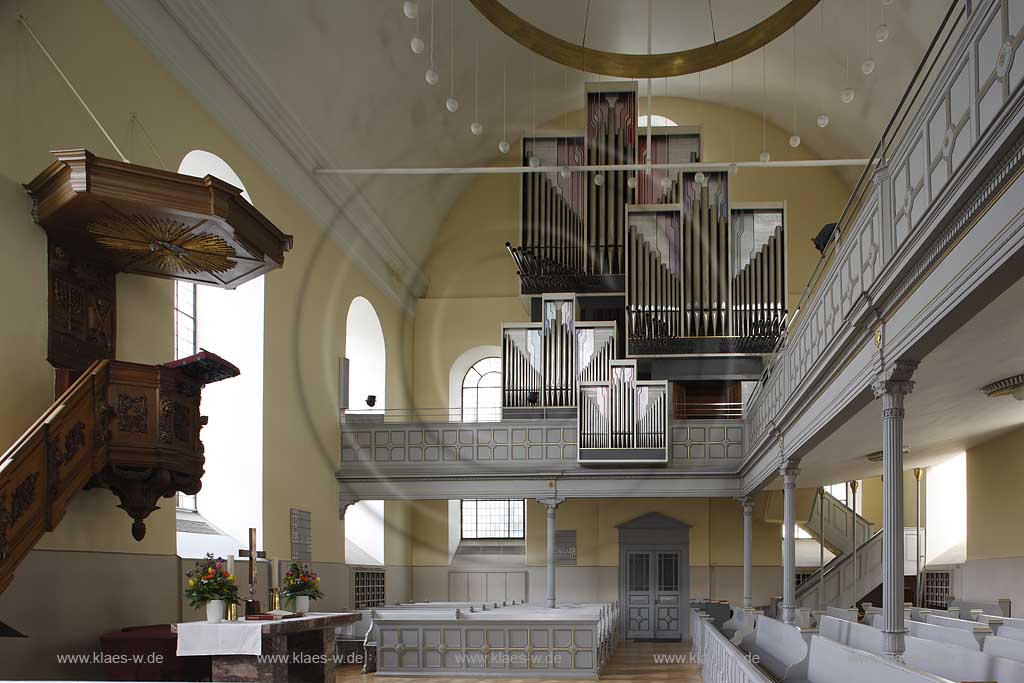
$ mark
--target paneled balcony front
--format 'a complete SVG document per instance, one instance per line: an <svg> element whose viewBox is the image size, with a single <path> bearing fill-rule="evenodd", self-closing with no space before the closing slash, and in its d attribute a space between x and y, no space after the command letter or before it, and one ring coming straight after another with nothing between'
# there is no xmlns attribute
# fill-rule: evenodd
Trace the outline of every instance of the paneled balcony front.
<svg viewBox="0 0 1024 683"><path fill-rule="evenodd" d="M574 497L612 495L632 496L669 495L708 495L708 491L735 485L745 445L745 425L740 419L670 420L663 437L667 445L659 449L608 449L580 448L577 417L518 419L473 423L452 421L440 410L432 414L346 414L341 423L341 463L337 477L343 502L361 499L392 498L401 493L428 498L457 489L467 498L486 489L491 497L498 493L525 497L551 495L554 490ZM630 462L630 457L638 453L660 452L656 467L648 461ZM621 453L595 466L591 452Z"/></svg>

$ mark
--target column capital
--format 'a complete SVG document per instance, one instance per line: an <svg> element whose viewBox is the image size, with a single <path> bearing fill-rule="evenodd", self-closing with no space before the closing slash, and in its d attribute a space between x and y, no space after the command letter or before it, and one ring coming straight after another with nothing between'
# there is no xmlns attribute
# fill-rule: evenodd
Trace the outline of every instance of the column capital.
<svg viewBox="0 0 1024 683"><path fill-rule="evenodd" d="M785 460L779 468L779 474L783 477L784 487L787 488L795 488L796 484L796 480L800 470L798 465L798 461L792 460Z"/></svg>
<svg viewBox="0 0 1024 683"><path fill-rule="evenodd" d="M887 369L883 369L877 376L872 386L876 398L880 398L886 395L899 395L904 396L911 393L915 383L910 380L919 365L919 361L907 360L900 360Z"/></svg>
<svg viewBox="0 0 1024 683"><path fill-rule="evenodd" d="M754 505L754 494L749 495L736 498L741 504L745 516L752 514L753 509Z"/></svg>
<svg viewBox="0 0 1024 683"><path fill-rule="evenodd" d="M535 499L547 508L548 508L549 512L553 512L558 506L565 501L565 497L555 497L539 497Z"/></svg>

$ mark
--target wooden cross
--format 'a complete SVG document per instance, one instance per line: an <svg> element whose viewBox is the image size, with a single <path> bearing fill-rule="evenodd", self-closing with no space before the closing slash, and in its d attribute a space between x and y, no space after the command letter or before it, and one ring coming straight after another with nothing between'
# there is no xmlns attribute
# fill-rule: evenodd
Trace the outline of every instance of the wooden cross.
<svg viewBox="0 0 1024 683"><path fill-rule="evenodd" d="M249 558L249 588L250 598L246 601L246 615L260 613L260 604L256 597L256 588L257 576L256 572L257 564L256 559L267 557L265 551L257 551L256 546L256 528L249 528L249 548L239 550L239 556Z"/></svg>

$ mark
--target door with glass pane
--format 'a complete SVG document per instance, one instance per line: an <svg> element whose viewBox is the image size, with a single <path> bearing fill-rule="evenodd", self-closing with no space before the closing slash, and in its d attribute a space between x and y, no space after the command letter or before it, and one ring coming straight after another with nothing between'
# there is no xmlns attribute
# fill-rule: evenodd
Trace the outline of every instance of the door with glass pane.
<svg viewBox="0 0 1024 683"><path fill-rule="evenodd" d="M681 556L678 551L657 551L652 553L654 561L654 591L655 639L677 639L681 637L681 619L682 607L681 579L682 575Z"/></svg>
<svg viewBox="0 0 1024 683"><path fill-rule="evenodd" d="M655 621L654 606L655 597L652 588L652 553L648 551L628 551L625 558L626 588L626 638L634 639L653 638Z"/></svg>
<svg viewBox="0 0 1024 683"><path fill-rule="evenodd" d="M626 566L627 638L644 639L678 639L682 636L681 627L682 597L681 582L683 574L681 552L666 550L631 550L626 553Z"/></svg>

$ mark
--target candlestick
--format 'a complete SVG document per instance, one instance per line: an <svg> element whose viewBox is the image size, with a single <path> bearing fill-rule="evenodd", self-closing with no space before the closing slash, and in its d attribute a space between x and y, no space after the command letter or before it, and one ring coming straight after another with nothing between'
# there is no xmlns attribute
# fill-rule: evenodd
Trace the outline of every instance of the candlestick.
<svg viewBox="0 0 1024 683"><path fill-rule="evenodd" d="M275 589L278 588L278 572L279 566L277 558L271 558L269 571L270 573L270 579L269 581L271 589Z"/></svg>
<svg viewBox="0 0 1024 683"><path fill-rule="evenodd" d="M235 555L228 555L227 560L227 570L230 575L235 576Z"/></svg>

